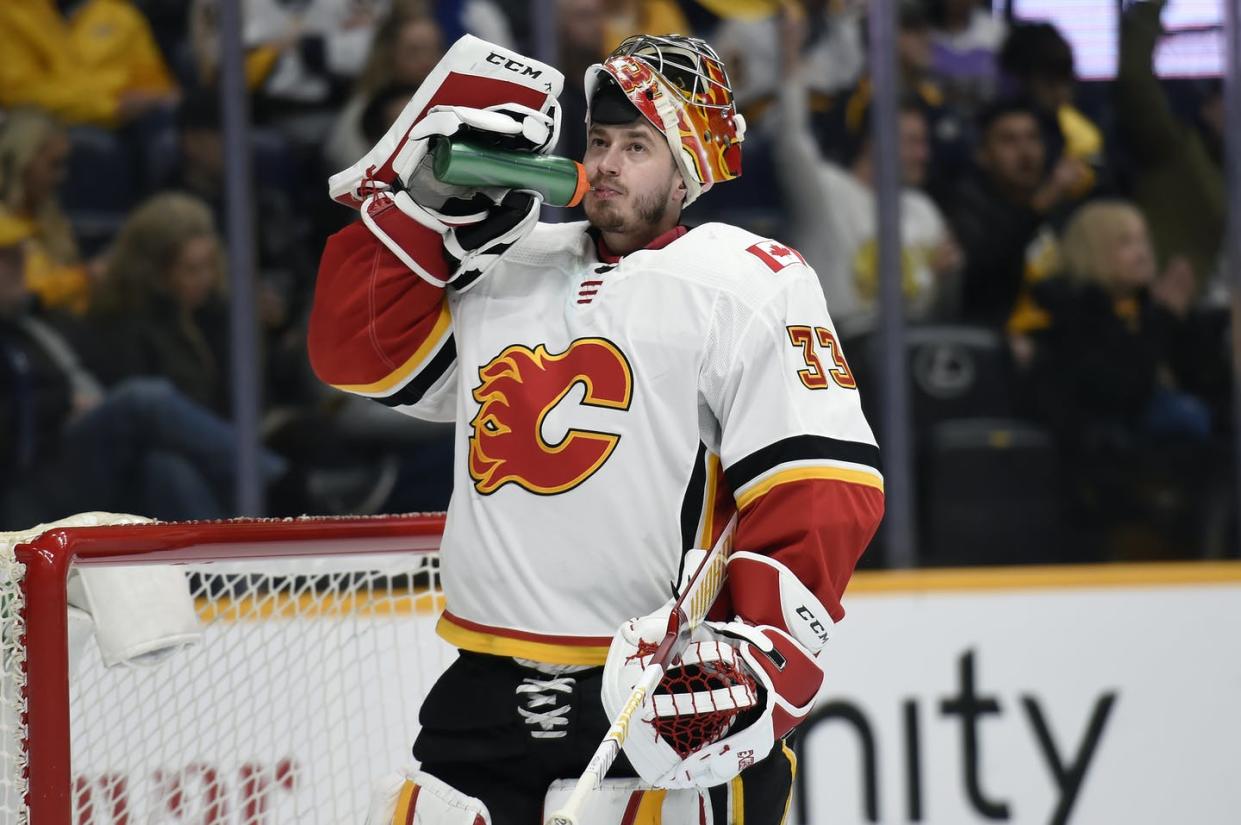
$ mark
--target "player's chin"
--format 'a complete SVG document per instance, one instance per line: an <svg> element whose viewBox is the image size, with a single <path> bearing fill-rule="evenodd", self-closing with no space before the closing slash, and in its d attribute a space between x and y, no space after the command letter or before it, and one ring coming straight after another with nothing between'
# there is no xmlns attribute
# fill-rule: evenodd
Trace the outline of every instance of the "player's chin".
<svg viewBox="0 0 1241 825"><path fill-rule="evenodd" d="M583 202L584 211L591 224L600 229L609 230L615 229L624 223L623 213L619 205L613 201L594 198L588 193Z"/></svg>

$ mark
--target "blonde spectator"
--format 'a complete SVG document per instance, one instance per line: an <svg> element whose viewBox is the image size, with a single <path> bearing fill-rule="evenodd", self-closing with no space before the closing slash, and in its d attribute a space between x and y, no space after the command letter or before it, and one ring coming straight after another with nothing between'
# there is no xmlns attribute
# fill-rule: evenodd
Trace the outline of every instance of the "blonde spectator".
<svg viewBox="0 0 1241 825"><path fill-rule="evenodd" d="M1067 275L1083 283L1093 283L1120 298L1130 298L1137 290L1151 286L1155 278L1155 262L1145 220L1136 207L1124 200L1095 200L1076 210L1065 229L1061 243L1062 262ZM1184 315L1189 305L1179 307L1178 315ZM1183 297L1192 298L1192 290Z"/></svg>
<svg viewBox="0 0 1241 825"><path fill-rule="evenodd" d="M1182 260L1159 272L1144 216L1128 201L1102 200L1087 203L1073 213L1062 238L1063 275L1035 284L1030 292L1047 316L1047 327L1032 333L1034 359L1024 372L1030 412L1059 437L1068 477L1074 479L1074 511L1105 532L1094 542L1119 557L1193 555L1222 540L1211 529L1223 512L1226 467L1213 440L1230 388L1204 382L1203 366L1223 356L1202 316L1192 311L1195 287L1192 269Z"/></svg>
<svg viewBox="0 0 1241 825"><path fill-rule="evenodd" d="M177 88L143 14L127 0L84 0L67 16L53 0L24 0L0 4L0 107L31 105L48 110L70 124L86 124L110 127L121 125L154 109L169 105L176 100Z"/></svg>
<svg viewBox="0 0 1241 825"><path fill-rule="evenodd" d="M1089 202L1074 212L1061 238L1062 277L1047 279L1032 289L1033 298L1047 314L1047 327L1034 335L1042 360L1051 374L1064 383L1055 410L1074 419L1062 423L1064 431L1089 435L1093 428L1122 426L1162 435L1206 437L1211 425L1203 402L1186 392L1181 380L1190 329L1195 288L1192 270L1176 261L1160 274L1144 215L1130 202L1110 199Z"/></svg>
<svg viewBox="0 0 1241 825"><path fill-rule="evenodd" d="M78 312L85 309L89 296L87 269L82 263L73 230L58 202L57 191L65 176L70 143L64 127L50 116L36 109L22 109L10 112L0 125L0 213L27 225L30 234L24 268L25 285L47 308L65 308Z"/></svg>

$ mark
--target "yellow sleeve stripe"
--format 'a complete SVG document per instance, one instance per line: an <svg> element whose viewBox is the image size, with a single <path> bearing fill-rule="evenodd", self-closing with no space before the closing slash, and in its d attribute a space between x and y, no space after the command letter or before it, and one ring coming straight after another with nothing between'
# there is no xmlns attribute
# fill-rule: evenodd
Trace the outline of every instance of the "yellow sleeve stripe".
<svg viewBox="0 0 1241 825"><path fill-rule="evenodd" d="M451 328L451 314L446 300L441 303L440 313L433 328L421 346L401 365L391 373L378 381L366 384L332 385L337 389L355 394L379 396L386 396L404 383L427 364Z"/></svg>
<svg viewBox="0 0 1241 825"><path fill-rule="evenodd" d="M391 825L412 825L414 813L413 805L419 786L410 780L406 780L400 790Z"/></svg>
<svg viewBox="0 0 1241 825"><path fill-rule="evenodd" d="M715 506L719 483L722 478L722 471L719 457L713 453L708 452L706 458L706 487L704 499L703 516L699 540L696 546L702 548L712 548L712 531L715 513Z"/></svg>
<svg viewBox="0 0 1241 825"><path fill-rule="evenodd" d="M738 510L743 510L765 495L776 486L797 481L820 479L841 481L876 488L882 492L884 488L883 479L872 471L868 471L834 466L812 466L810 467L796 467L774 473L746 489L737 495Z"/></svg>

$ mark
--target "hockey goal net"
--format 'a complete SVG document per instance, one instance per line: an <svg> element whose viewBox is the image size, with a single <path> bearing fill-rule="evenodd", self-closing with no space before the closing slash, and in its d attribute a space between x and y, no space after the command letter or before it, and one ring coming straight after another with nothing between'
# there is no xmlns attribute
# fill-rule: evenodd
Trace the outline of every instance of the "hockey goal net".
<svg viewBox="0 0 1241 825"><path fill-rule="evenodd" d="M124 523L92 513L74 522L102 526L59 526L38 535L6 536L0 582L0 825L172 825L362 824L373 779L409 762L420 702L453 653L434 633L434 620L442 608L437 553L444 518L428 515L177 523ZM155 655L106 664L104 619L83 620L73 597L92 570L119 570L123 585L144 580L138 571L185 577L188 622L197 624L194 638Z"/></svg>

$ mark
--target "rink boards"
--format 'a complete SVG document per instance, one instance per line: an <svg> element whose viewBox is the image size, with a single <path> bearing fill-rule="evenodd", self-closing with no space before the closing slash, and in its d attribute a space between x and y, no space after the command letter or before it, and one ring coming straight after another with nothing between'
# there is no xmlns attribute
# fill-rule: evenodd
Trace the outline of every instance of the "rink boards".
<svg viewBox="0 0 1241 825"><path fill-rule="evenodd" d="M799 792L791 820L815 823L1099 823L1233 823L1241 809L1241 645L1241 564L857 574L845 600L848 613L826 648L828 685L802 735ZM150 760L126 766L75 763L80 788L94 787L91 822L191 822L213 825L362 820L367 788L377 772L404 762L416 727L416 705L452 652L433 636L434 612L411 610L374 619L384 625L361 659L384 660L390 647L401 647L401 675L378 680L345 645L318 643L280 666L257 669L250 685L238 681L235 656L191 665L175 679L176 694L206 684L216 693L246 691L242 737L214 738L230 724L190 724L191 743L166 747ZM156 719L160 690L145 695L117 684L109 694L134 694L135 707L119 716L140 742L189 720ZM256 655L284 632L279 612L253 620L217 622L208 633L226 632ZM334 717L340 694L361 699L361 715L351 723ZM122 820L102 778L126 776ZM285 720L290 705L313 708L308 725ZM319 638L356 636L357 629L322 627ZM242 794L263 788L262 805L245 805ZM314 767L310 753L333 752L330 765ZM333 626L341 618L326 616L302 621ZM88 679L113 679L112 673L94 673Z"/></svg>

